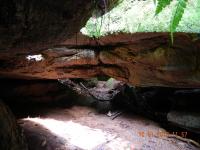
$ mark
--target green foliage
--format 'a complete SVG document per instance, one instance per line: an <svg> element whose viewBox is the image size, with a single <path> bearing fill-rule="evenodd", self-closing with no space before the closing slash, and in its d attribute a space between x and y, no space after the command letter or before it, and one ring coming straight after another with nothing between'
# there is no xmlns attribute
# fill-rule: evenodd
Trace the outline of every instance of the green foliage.
<svg viewBox="0 0 200 150"><path fill-rule="evenodd" d="M87 24L87 32L90 37L99 38L101 35L101 26L102 18L99 19L101 20L95 20L94 22L94 19L90 19Z"/></svg>
<svg viewBox="0 0 200 150"><path fill-rule="evenodd" d="M109 78L111 79L107 80L106 84L107 88L108 86L111 90L114 86L114 80L116 79L112 78Z"/></svg>
<svg viewBox="0 0 200 150"><path fill-rule="evenodd" d="M175 31L184 13L185 7L186 9L187 0L178 0L177 6L176 7L175 12L172 17L170 24L170 29L172 42L173 44L173 34Z"/></svg>
<svg viewBox="0 0 200 150"><path fill-rule="evenodd" d="M177 26L178 28L179 23L181 20L184 13L184 11L186 7L187 1L189 0L176 0L178 1L176 5L175 6L175 11L172 16L170 23L170 30L172 43L172 45L174 40L173 34L176 30ZM157 0L157 5L156 12L155 14L157 15L168 5L173 1L171 0Z"/></svg>
<svg viewBox="0 0 200 150"><path fill-rule="evenodd" d="M157 15L168 5L169 5L172 0L157 0L158 2L157 1L156 15ZM155 2L155 0L154 0L154 4Z"/></svg>
<svg viewBox="0 0 200 150"><path fill-rule="evenodd" d="M82 33L91 37L99 37L104 36L110 34L124 33L151 32L171 32L171 36L175 32L198 33L200 33L200 20L199 22L200 14L200 0L193 0L189 1L185 0L147 0L143 1L135 0L123 0L120 4L116 5L113 9L111 9L105 13L102 17L100 16L94 16L89 19L85 27L81 31Z"/></svg>

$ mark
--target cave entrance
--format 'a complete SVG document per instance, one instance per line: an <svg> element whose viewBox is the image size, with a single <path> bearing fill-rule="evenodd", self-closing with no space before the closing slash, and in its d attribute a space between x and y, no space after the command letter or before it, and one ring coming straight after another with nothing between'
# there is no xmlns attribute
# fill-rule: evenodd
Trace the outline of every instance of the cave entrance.
<svg viewBox="0 0 200 150"><path fill-rule="evenodd" d="M195 150L200 148L200 115L199 111L200 85L199 67L200 31L199 12L200 4L198 0L189 1L185 0L172 1L168 0L163 1L131 0L64 0L58 1L48 0L32 1L2 0L0 7L0 96L0 150L73 150L77 149L94 150L133 150L137 149L147 150L154 149L175 150L179 149L188 150ZM95 76L107 75L114 78ZM89 15L93 15L87 22ZM86 79L92 77L97 78Z"/></svg>
<svg viewBox="0 0 200 150"><path fill-rule="evenodd" d="M23 130L30 150L53 150L57 149L61 150L70 149L121 149L173 149L197 149L199 136L198 125L198 115L195 117L195 111L198 112L198 100L188 102L188 98L195 99L200 95L199 89L184 89L157 87L149 87L147 88L135 87L123 82L107 77L99 77L88 79L73 79L51 80L5 80L1 81L2 87L2 96L4 100L10 107L14 113L20 126ZM188 123L184 124L187 119Z"/></svg>

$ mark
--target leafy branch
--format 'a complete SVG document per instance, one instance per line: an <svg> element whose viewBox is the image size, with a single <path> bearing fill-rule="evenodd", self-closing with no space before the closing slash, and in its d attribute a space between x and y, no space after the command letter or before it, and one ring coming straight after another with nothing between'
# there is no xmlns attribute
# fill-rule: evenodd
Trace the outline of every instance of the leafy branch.
<svg viewBox="0 0 200 150"><path fill-rule="evenodd" d="M186 7L188 0L176 0L178 1L175 7L175 10L170 21L170 32L172 44L173 44L174 40L174 38L173 34L176 30L177 26L178 28L179 23L181 20L184 13L184 11ZM156 1L157 5L155 15L158 15L166 6L171 5L169 4L173 1L172 0L154 0L154 2Z"/></svg>

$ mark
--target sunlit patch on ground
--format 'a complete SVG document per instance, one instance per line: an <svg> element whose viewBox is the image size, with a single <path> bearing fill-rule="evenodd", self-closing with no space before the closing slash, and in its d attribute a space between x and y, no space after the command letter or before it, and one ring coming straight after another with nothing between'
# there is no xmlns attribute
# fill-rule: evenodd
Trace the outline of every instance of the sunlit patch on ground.
<svg viewBox="0 0 200 150"><path fill-rule="evenodd" d="M117 138L117 137L99 129L95 129L76 123L72 121L60 121L53 119L32 118L27 118L23 120L26 120L31 121L39 124L43 126L49 130L53 133L65 139L71 144L83 149L88 149L86 150L95 149L100 149L105 148L105 143L106 145L107 143L106 148L111 149L119 149L129 147L130 143L121 139L122 138Z"/></svg>
<svg viewBox="0 0 200 150"><path fill-rule="evenodd" d="M24 131L24 133L27 139L30 150L88 150L141 150L139 149L147 150L151 149L160 150L175 150L179 149L186 150L197 150L197 148L188 143L182 141L175 138L168 138L169 133L164 136L163 134L168 133L157 124L152 121L136 115L132 114L124 114L120 116L113 120L106 116L107 115L97 113L96 111L90 108L86 107L75 106L71 108L42 109L40 113L36 115L41 117L35 117L20 119L18 121L19 124Z"/></svg>

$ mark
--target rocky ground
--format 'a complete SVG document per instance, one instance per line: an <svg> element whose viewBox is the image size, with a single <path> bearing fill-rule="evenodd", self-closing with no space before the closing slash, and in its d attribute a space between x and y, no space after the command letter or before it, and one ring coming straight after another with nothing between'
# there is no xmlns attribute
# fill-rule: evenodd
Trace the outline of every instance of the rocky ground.
<svg viewBox="0 0 200 150"><path fill-rule="evenodd" d="M29 114L29 117L19 118L18 122L23 129L27 139L30 150L66 150L70 149L75 150L83 149L106 150L136 150L180 150L197 150L198 148L189 143L181 140L182 138L178 138L170 132L170 134L156 123L140 116L133 114L124 113L113 120L105 114L100 114L93 109L86 107L75 106L71 108L55 108L51 109L47 108L41 110L36 113ZM185 139L187 138L187 132L183 130L182 133L183 138ZM182 134L179 131L178 134ZM180 137L181 135L177 136Z"/></svg>
<svg viewBox="0 0 200 150"><path fill-rule="evenodd" d="M8 80L1 80L1 84L3 88L1 88L1 97L12 110L24 132L31 150L50 149L112 149L134 149L166 149L170 147L170 149L198 149L200 140L200 124L199 105L200 89L181 89L175 88L153 87L145 88L135 87L108 77L101 77L84 80L85 79L63 79L58 81L54 80Z"/></svg>

